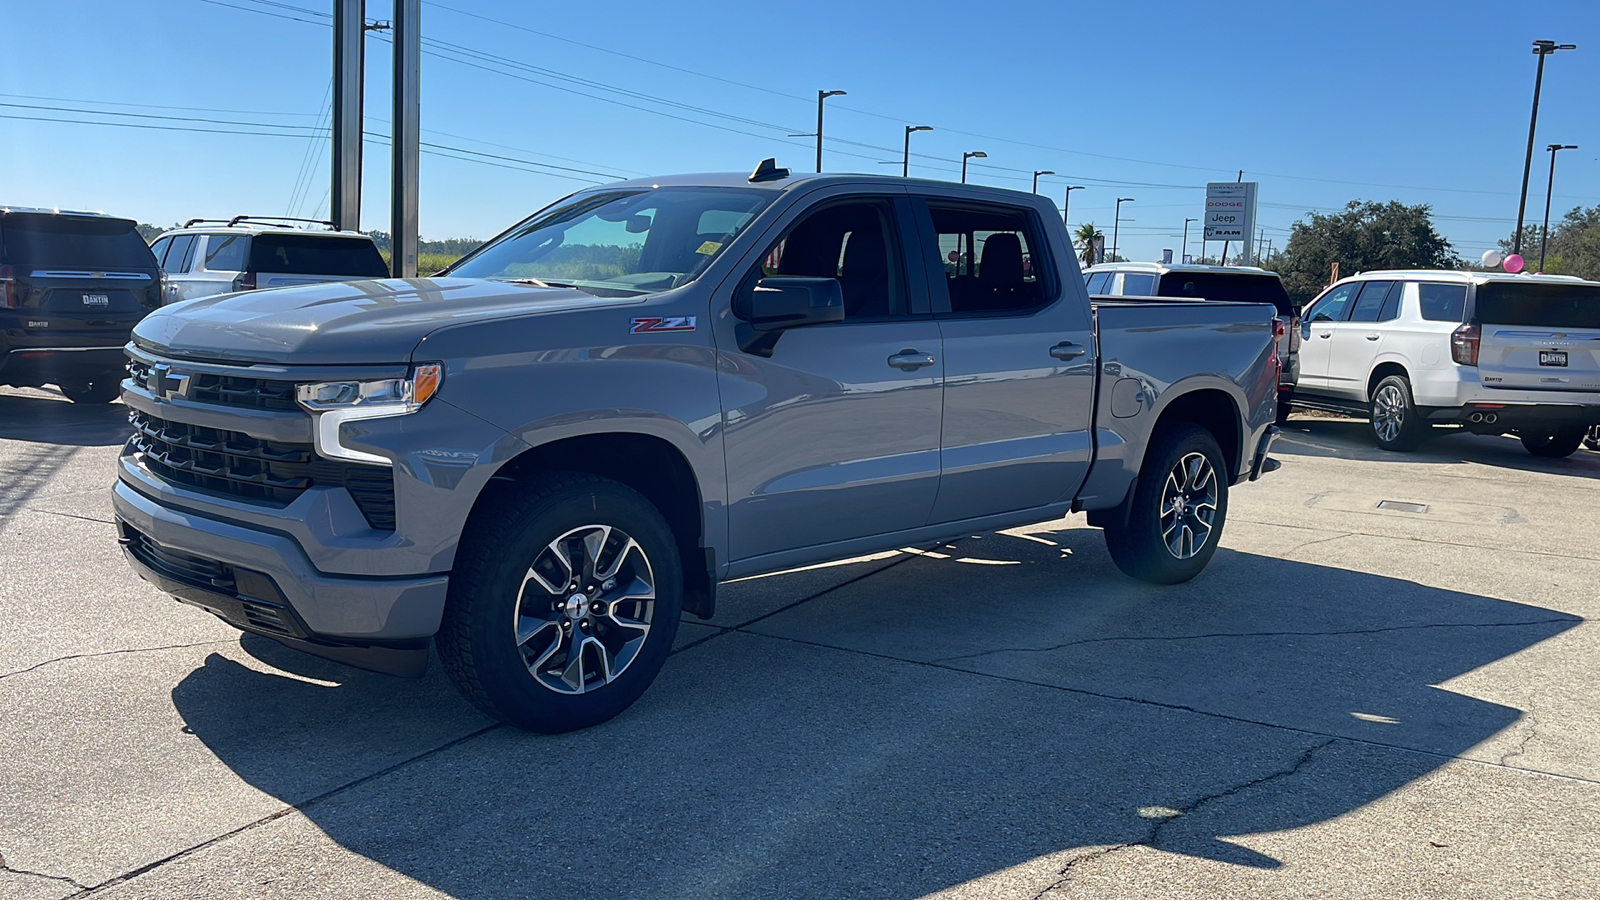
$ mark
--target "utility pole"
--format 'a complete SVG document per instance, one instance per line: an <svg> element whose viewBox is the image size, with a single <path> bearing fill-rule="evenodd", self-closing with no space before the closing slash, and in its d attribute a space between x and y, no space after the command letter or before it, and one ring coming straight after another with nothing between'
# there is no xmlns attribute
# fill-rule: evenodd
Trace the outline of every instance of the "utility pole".
<svg viewBox="0 0 1600 900"><path fill-rule="evenodd" d="M1568 149L1578 149L1577 145L1550 144L1547 148L1551 155L1546 205L1540 244L1540 260L1537 272L1542 273L1544 268L1549 232L1549 220L1553 187L1554 168L1558 151Z"/></svg>
<svg viewBox="0 0 1600 900"><path fill-rule="evenodd" d="M967 181L967 172L968 160L971 158L987 158L986 152L982 151L963 152L961 176L961 183L965 184Z"/></svg>
<svg viewBox="0 0 1600 900"><path fill-rule="evenodd" d="M1043 175L1052 175L1057 174L1053 171L1047 170L1037 170L1033 172L1032 193L1038 194L1037 186L1039 177Z"/></svg>
<svg viewBox="0 0 1600 900"><path fill-rule="evenodd" d="M1533 52L1538 58L1529 133L1516 229L1513 239L1513 254L1520 255L1524 220L1525 206L1531 169L1531 162L1534 146L1537 117L1545 57L1559 50L1576 49L1576 45L1568 44L1558 45L1549 40L1534 40Z"/></svg>
<svg viewBox="0 0 1600 900"><path fill-rule="evenodd" d="M334 0L333 71L331 218L337 229L355 231L360 229L360 214L364 115L363 109L365 0Z"/></svg>
<svg viewBox="0 0 1600 900"><path fill-rule="evenodd" d="M1183 240L1182 249L1180 253L1180 261L1183 261L1184 257L1188 257L1187 250L1187 233L1191 222L1199 220L1195 218L1185 218L1183 234Z"/></svg>
<svg viewBox="0 0 1600 900"><path fill-rule="evenodd" d="M1111 261L1114 262L1118 261L1118 240L1120 225L1120 207L1123 202L1133 202L1135 198L1117 198L1116 203L1116 211L1114 221L1114 230L1112 256Z"/></svg>
<svg viewBox="0 0 1600 900"><path fill-rule="evenodd" d="M908 177L909 173L909 143L911 134L916 132L933 130L931 126L905 126L905 136L902 177Z"/></svg>
<svg viewBox="0 0 1600 900"><path fill-rule="evenodd" d="M420 16L421 0L395 0L393 14L393 56L392 183L391 200L392 274L398 278L413 278L417 277L420 128Z"/></svg>
<svg viewBox="0 0 1600 900"><path fill-rule="evenodd" d="M821 173L823 169L823 113L824 101L830 97L847 95L845 91L830 91L818 90L817 113L816 152L816 172Z"/></svg>

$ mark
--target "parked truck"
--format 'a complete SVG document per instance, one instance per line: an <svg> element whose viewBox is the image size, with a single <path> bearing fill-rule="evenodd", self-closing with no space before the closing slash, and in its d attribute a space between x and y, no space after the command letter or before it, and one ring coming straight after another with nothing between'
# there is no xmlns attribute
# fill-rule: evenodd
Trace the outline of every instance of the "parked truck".
<svg viewBox="0 0 1600 900"><path fill-rule="evenodd" d="M205 298L162 308L135 329L124 395L135 430L121 457L113 504L128 559L144 579L240 628L325 657L396 674L421 674L432 639L452 681L485 712L526 729L556 733L608 720L640 697L668 656L681 613L711 617L719 581L1088 512L1123 572L1162 585L1196 576L1217 551L1232 486L1270 471L1278 375L1271 305L1165 300L1090 302L1062 221L1044 198L991 188L869 176L792 176L767 161L752 174L644 179L585 190L532 215L435 278L344 282Z"/></svg>

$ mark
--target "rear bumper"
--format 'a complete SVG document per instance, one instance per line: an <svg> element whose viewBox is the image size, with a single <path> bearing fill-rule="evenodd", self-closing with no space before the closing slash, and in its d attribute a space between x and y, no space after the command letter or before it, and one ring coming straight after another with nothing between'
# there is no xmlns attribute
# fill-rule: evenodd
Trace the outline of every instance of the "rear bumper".
<svg viewBox="0 0 1600 900"><path fill-rule="evenodd" d="M1510 403L1481 401L1454 408L1435 409L1429 412L1428 421L1441 424L1458 424L1470 431L1486 434L1499 434L1520 430L1548 430L1574 428L1586 428L1600 423L1600 404Z"/></svg>

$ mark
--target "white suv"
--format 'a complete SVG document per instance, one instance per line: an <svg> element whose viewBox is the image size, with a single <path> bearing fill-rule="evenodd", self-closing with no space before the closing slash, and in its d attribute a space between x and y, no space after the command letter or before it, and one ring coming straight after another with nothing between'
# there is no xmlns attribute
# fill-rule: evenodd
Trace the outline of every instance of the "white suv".
<svg viewBox="0 0 1600 900"><path fill-rule="evenodd" d="M229 292L333 281L389 277L389 270L371 237L359 232L334 230L331 223L272 217L237 216L230 220L191 219L183 227L160 235L151 247L167 279L164 304ZM322 225L327 230L314 230L310 225Z"/></svg>
<svg viewBox="0 0 1600 900"><path fill-rule="evenodd" d="M1294 405L1350 413L1370 418L1378 446L1392 451L1413 450L1437 424L1453 424L1478 434L1516 434L1531 454L1562 458L1576 451L1588 428L1600 423L1600 284L1575 278L1460 271L1370 271L1331 285L1303 312L1299 379L1293 398Z"/></svg>

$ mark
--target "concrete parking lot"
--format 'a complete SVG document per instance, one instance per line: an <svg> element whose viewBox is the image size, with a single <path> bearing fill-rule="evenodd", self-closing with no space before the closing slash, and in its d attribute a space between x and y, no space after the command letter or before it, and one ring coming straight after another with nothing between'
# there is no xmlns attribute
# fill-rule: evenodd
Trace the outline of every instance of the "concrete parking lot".
<svg viewBox="0 0 1600 900"><path fill-rule="evenodd" d="M1120 576L1082 517L724 586L715 622L684 621L676 654L642 702L604 727L553 738L498 727L459 700L436 666L417 682L370 675L290 652L173 602L133 577L115 543L107 489L126 425L122 407L74 407L49 390L0 391L0 898L385 896L518 897L1591 897L1600 895L1600 639L1600 452L1538 461L1512 439L1448 435L1405 457L1374 450L1358 422L1294 418L1277 450L1283 469L1235 492L1223 546L1207 573L1185 586L1155 589ZM1377 507L1384 500L1425 506L1422 512Z"/></svg>

